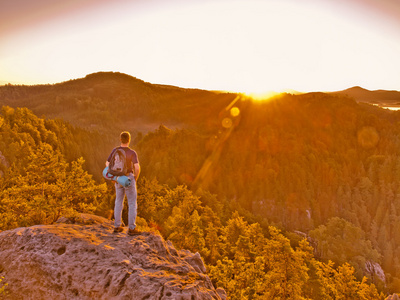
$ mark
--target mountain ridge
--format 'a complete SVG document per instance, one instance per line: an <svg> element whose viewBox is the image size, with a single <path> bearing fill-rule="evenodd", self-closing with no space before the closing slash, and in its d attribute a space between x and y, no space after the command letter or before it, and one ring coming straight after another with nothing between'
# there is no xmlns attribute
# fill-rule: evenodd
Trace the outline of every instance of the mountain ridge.
<svg viewBox="0 0 400 300"><path fill-rule="evenodd" d="M370 90L363 88L359 86L355 86L348 89L341 91L332 92L331 94L338 95L347 96L352 98L358 102L370 103L371 104L376 104L383 107L400 105L400 91L392 90Z"/></svg>
<svg viewBox="0 0 400 300"><path fill-rule="evenodd" d="M122 73L107 72L92 73L85 77L51 85L23 86L6 85L0 87L0 105L6 105L14 107L26 107L30 109L37 115L44 115L48 118L62 118L74 125L90 129L105 127L114 133L119 131L122 126L128 129L134 128L140 131L147 131L156 129L161 123L173 128L180 127L184 124L190 127L198 127L202 120L211 113L217 114L235 98L237 94L220 93L197 89L186 89L168 85L152 84ZM188 110L194 113L188 114Z"/></svg>
<svg viewBox="0 0 400 300"><path fill-rule="evenodd" d="M213 114L217 116L240 94L221 91L211 91L193 88L184 88L172 85L154 84L120 72L97 72L89 74L84 77L53 84L29 85L17 85L7 84L0 87L0 105L27 107L37 115L45 115L49 118L57 118L61 117L72 124L92 130L104 127L115 135L121 127L144 132L152 131L162 124L172 128L195 128L199 129L199 125L208 131L216 123L202 124L203 120ZM376 90L372 91L359 86L355 86L344 90L332 92L311 92L302 94L324 93L343 96L353 99L357 102L368 103L383 107L400 105L400 92L395 90ZM115 108L115 104L125 108L119 110L116 117L108 111Z"/></svg>

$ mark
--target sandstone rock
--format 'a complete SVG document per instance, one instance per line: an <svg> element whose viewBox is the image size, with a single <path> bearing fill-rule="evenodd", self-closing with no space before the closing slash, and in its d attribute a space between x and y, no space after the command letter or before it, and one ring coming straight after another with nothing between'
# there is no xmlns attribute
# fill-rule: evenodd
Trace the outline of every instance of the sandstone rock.
<svg viewBox="0 0 400 300"><path fill-rule="evenodd" d="M380 264L377 263L372 261L366 261L365 266L365 270L366 274L368 274L370 278L378 277L381 282L386 283L386 277L384 271L380 265Z"/></svg>
<svg viewBox="0 0 400 300"><path fill-rule="evenodd" d="M7 169L9 166L9 164L7 160L4 155L3 155L1 151L0 152L0 167L1 165L6 167ZM1 169L0 171L0 177L3 177L4 175L4 173ZM1 128L1 123L0 126Z"/></svg>
<svg viewBox="0 0 400 300"><path fill-rule="evenodd" d="M7 168L9 167L9 163L6 158L0 150L0 164L6 167Z"/></svg>
<svg viewBox="0 0 400 300"><path fill-rule="evenodd" d="M179 256L182 258L192 266L196 271L197 272L202 273L206 273L206 269L199 253L197 252L194 254L187 250L180 250L179 252Z"/></svg>
<svg viewBox="0 0 400 300"><path fill-rule="evenodd" d="M228 298L226 292L223 288L217 288L217 292L221 299L223 300L227 300Z"/></svg>
<svg viewBox="0 0 400 300"><path fill-rule="evenodd" d="M55 222L57 223L76 224L82 225L86 225L101 224L105 222L106 222L105 218L98 216L90 214L86 214L82 213L75 217L61 217Z"/></svg>
<svg viewBox="0 0 400 300"><path fill-rule="evenodd" d="M58 223L53 225L41 225L0 232L0 274L8 284L9 299L183 299L226 299L226 292L220 289L215 290L208 276L200 256L185 250L177 251L170 242L165 242L161 236L146 232L134 237L128 236L125 232L113 234L113 225L111 221L95 216L83 215L73 224Z"/></svg>

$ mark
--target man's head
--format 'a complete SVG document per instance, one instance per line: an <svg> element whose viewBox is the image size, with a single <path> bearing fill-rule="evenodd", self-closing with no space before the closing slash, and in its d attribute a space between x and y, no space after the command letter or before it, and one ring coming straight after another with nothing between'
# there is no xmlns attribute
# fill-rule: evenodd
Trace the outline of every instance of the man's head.
<svg viewBox="0 0 400 300"><path fill-rule="evenodd" d="M121 133L120 136L120 140L122 144L129 144L131 139L131 136L129 132L125 131Z"/></svg>

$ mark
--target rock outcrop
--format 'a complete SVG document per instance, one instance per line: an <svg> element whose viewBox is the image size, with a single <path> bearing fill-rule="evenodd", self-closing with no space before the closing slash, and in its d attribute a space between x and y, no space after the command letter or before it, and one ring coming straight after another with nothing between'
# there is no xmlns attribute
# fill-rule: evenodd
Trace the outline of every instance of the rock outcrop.
<svg viewBox="0 0 400 300"><path fill-rule="evenodd" d="M9 167L9 163L1 151L0 152L0 166L5 166L3 167L7 168ZM0 176L1 178L4 174L2 170L0 170ZM0 126L1 128L1 123Z"/></svg>
<svg viewBox="0 0 400 300"><path fill-rule="evenodd" d="M215 290L207 274L202 259L198 253L194 254L184 250L178 251L167 241L157 234L146 232L134 237L128 236L125 232L114 234L112 222L98 216L83 215L78 224L66 219L61 223L50 225L41 225L0 232L0 274L8 284L8 298L13 299L173 299L227 299L224 290Z"/></svg>
<svg viewBox="0 0 400 300"><path fill-rule="evenodd" d="M365 264L365 271L369 276L369 278L373 278L376 277L386 285L386 277L383 269L380 264L377 263L372 261L366 261Z"/></svg>

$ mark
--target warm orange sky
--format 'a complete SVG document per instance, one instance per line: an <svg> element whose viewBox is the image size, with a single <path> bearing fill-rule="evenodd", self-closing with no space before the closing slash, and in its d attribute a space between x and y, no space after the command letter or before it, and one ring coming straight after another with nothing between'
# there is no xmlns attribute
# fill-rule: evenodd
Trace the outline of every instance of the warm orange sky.
<svg viewBox="0 0 400 300"><path fill-rule="evenodd" d="M239 92L258 92L289 89L304 91L339 90L358 85L368 89L385 89L400 90L400 0L194 0L34 0L0 0L0 84L9 82L27 84L54 83L82 77L90 73L101 71L113 71L122 72L149 82L213 90L229 90Z"/></svg>

